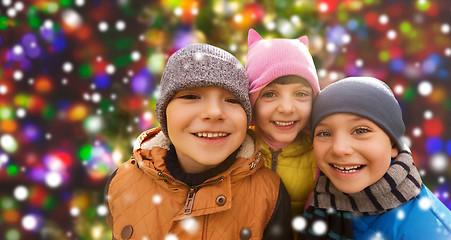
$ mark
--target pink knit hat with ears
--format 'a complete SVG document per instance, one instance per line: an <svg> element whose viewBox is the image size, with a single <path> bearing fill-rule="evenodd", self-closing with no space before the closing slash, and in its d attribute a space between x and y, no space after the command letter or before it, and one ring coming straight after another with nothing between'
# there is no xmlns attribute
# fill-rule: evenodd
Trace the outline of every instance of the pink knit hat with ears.
<svg viewBox="0 0 451 240"><path fill-rule="evenodd" d="M311 55L308 49L308 40L307 36L303 36L297 39L278 39L264 40L254 29L250 29L248 35L248 50L246 63L245 67L249 81L249 89L251 104L253 106L263 88L272 81L279 77L289 75L296 75L305 78L310 84L313 90L314 96L316 96L320 90L316 69Z"/></svg>

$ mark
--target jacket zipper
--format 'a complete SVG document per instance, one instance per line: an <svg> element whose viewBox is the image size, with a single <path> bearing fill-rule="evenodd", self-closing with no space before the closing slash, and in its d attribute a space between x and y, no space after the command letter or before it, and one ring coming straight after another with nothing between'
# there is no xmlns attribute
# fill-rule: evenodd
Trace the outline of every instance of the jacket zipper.
<svg viewBox="0 0 451 240"><path fill-rule="evenodd" d="M197 191L204 186L220 182L224 180L224 177L222 176L216 179L211 180L203 183L196 186L190 186L183 182L173 178L167 175L160 171L156 174L159 176L167 179L182 185L188 188L188 192L185 204L184 210L184 214L187 215L191 214L195 196Z"/></svg>
<svg viewBox="0 0 451 240"><path fill-rule="evenodd" d="M269 150L271 153L272 158L271 161L271 169L273 172L277 172L278 156L282 151L282 149L276 150L277 151L272 150L269 146Z"/></svg>

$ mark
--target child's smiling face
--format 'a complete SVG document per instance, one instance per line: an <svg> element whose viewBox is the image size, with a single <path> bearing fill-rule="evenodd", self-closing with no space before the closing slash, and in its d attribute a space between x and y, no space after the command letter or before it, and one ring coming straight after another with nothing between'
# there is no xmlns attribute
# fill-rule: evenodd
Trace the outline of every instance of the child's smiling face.
<svg viewBox="0 0 451 240"><path fill-rule="evenodd" d="M373 122L365 118L353 114L341 113L337 113L328 116L321 120L314 130L314 136L313 147L318 167L329 178L336 188L345 193L356 193L378 181L387 171L390 165L391 159L398 155L398 151L384 130Z"/></svg>
<svg viewBox="0 0 451 240"><path fill-rule="evenodd" d="M298 133L308 125L312 107L313 95L313 91L308 82L297 76L290 75L282 77L289 82L281 84L276 82L270 84L263 88L258 97L254 106L255 122L257 128L265 138L271 140L274 145L286 146L296 139Z"/></svg>
<svg viewBox="0 0 451 240"><path fill-rule="evenodd" d="M202 172L218 165L222 162L242 144L247 130L247 116L242 106L236 96L224 89L219 87L203 87L179 91L169 103L166 110L168 135L176 150L177 156L184 171L191 173L195 173Z"/></svg>

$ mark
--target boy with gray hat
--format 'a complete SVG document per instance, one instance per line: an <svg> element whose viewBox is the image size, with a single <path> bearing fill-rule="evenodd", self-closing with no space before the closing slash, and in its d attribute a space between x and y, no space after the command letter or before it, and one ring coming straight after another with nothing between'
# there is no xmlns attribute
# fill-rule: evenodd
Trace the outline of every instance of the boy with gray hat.
<svg viewBox="0 0 451 240"><path fill-rule="evenodd" d="M138 138L131 159L121 165L112 175L107 184L107 201L110 212L107 221L115 239L122 239L292 239L291 210L289 196L280 178L268 169L264 167L254 137L246 133L251 120L251 109L248 92L248 82L244 68L234 56L219 48L206 44L191 44L179 50L169 58L160 83L160 94L157 100L156 113L161 127L143 132Z"/></svg>
<svg viewBox="0 0 451 240"><path fill-rule="evenodd" d="M315 187L311 203L304 215L308 223L306 229L298 229L301 239L451 239L451 212L431 192L423 183L417 169L414 164L410 150L403 142L405 127L402 117L402 111L390 88L382 81L369 77L350 77L333 83L324 88L318 95L313 105L312 118L313 146L317 164L321 171Z"/></svg>

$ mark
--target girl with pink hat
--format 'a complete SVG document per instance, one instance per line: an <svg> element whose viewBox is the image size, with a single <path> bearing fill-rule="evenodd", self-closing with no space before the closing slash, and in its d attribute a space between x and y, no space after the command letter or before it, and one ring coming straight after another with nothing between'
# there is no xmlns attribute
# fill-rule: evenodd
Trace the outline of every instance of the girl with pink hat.
<svg viewBox="0 0 451 240"><path fill-rule="evenodd" d="M249 47L245 66L249 82L249 91L253 114L252 129L256 132L259 139L261 152L266 166L278 174L283 181L290 195L292 203L293 216L300 215L303 211L309 195L313 189L317 170L312 148L312 143L309 131L310 125L310 117L313 100L320 90L315 66L311 55L308 49L308 39L305 35L297 39L277 39L265 40L254 30L250 28L248 38Z"/></svg>

